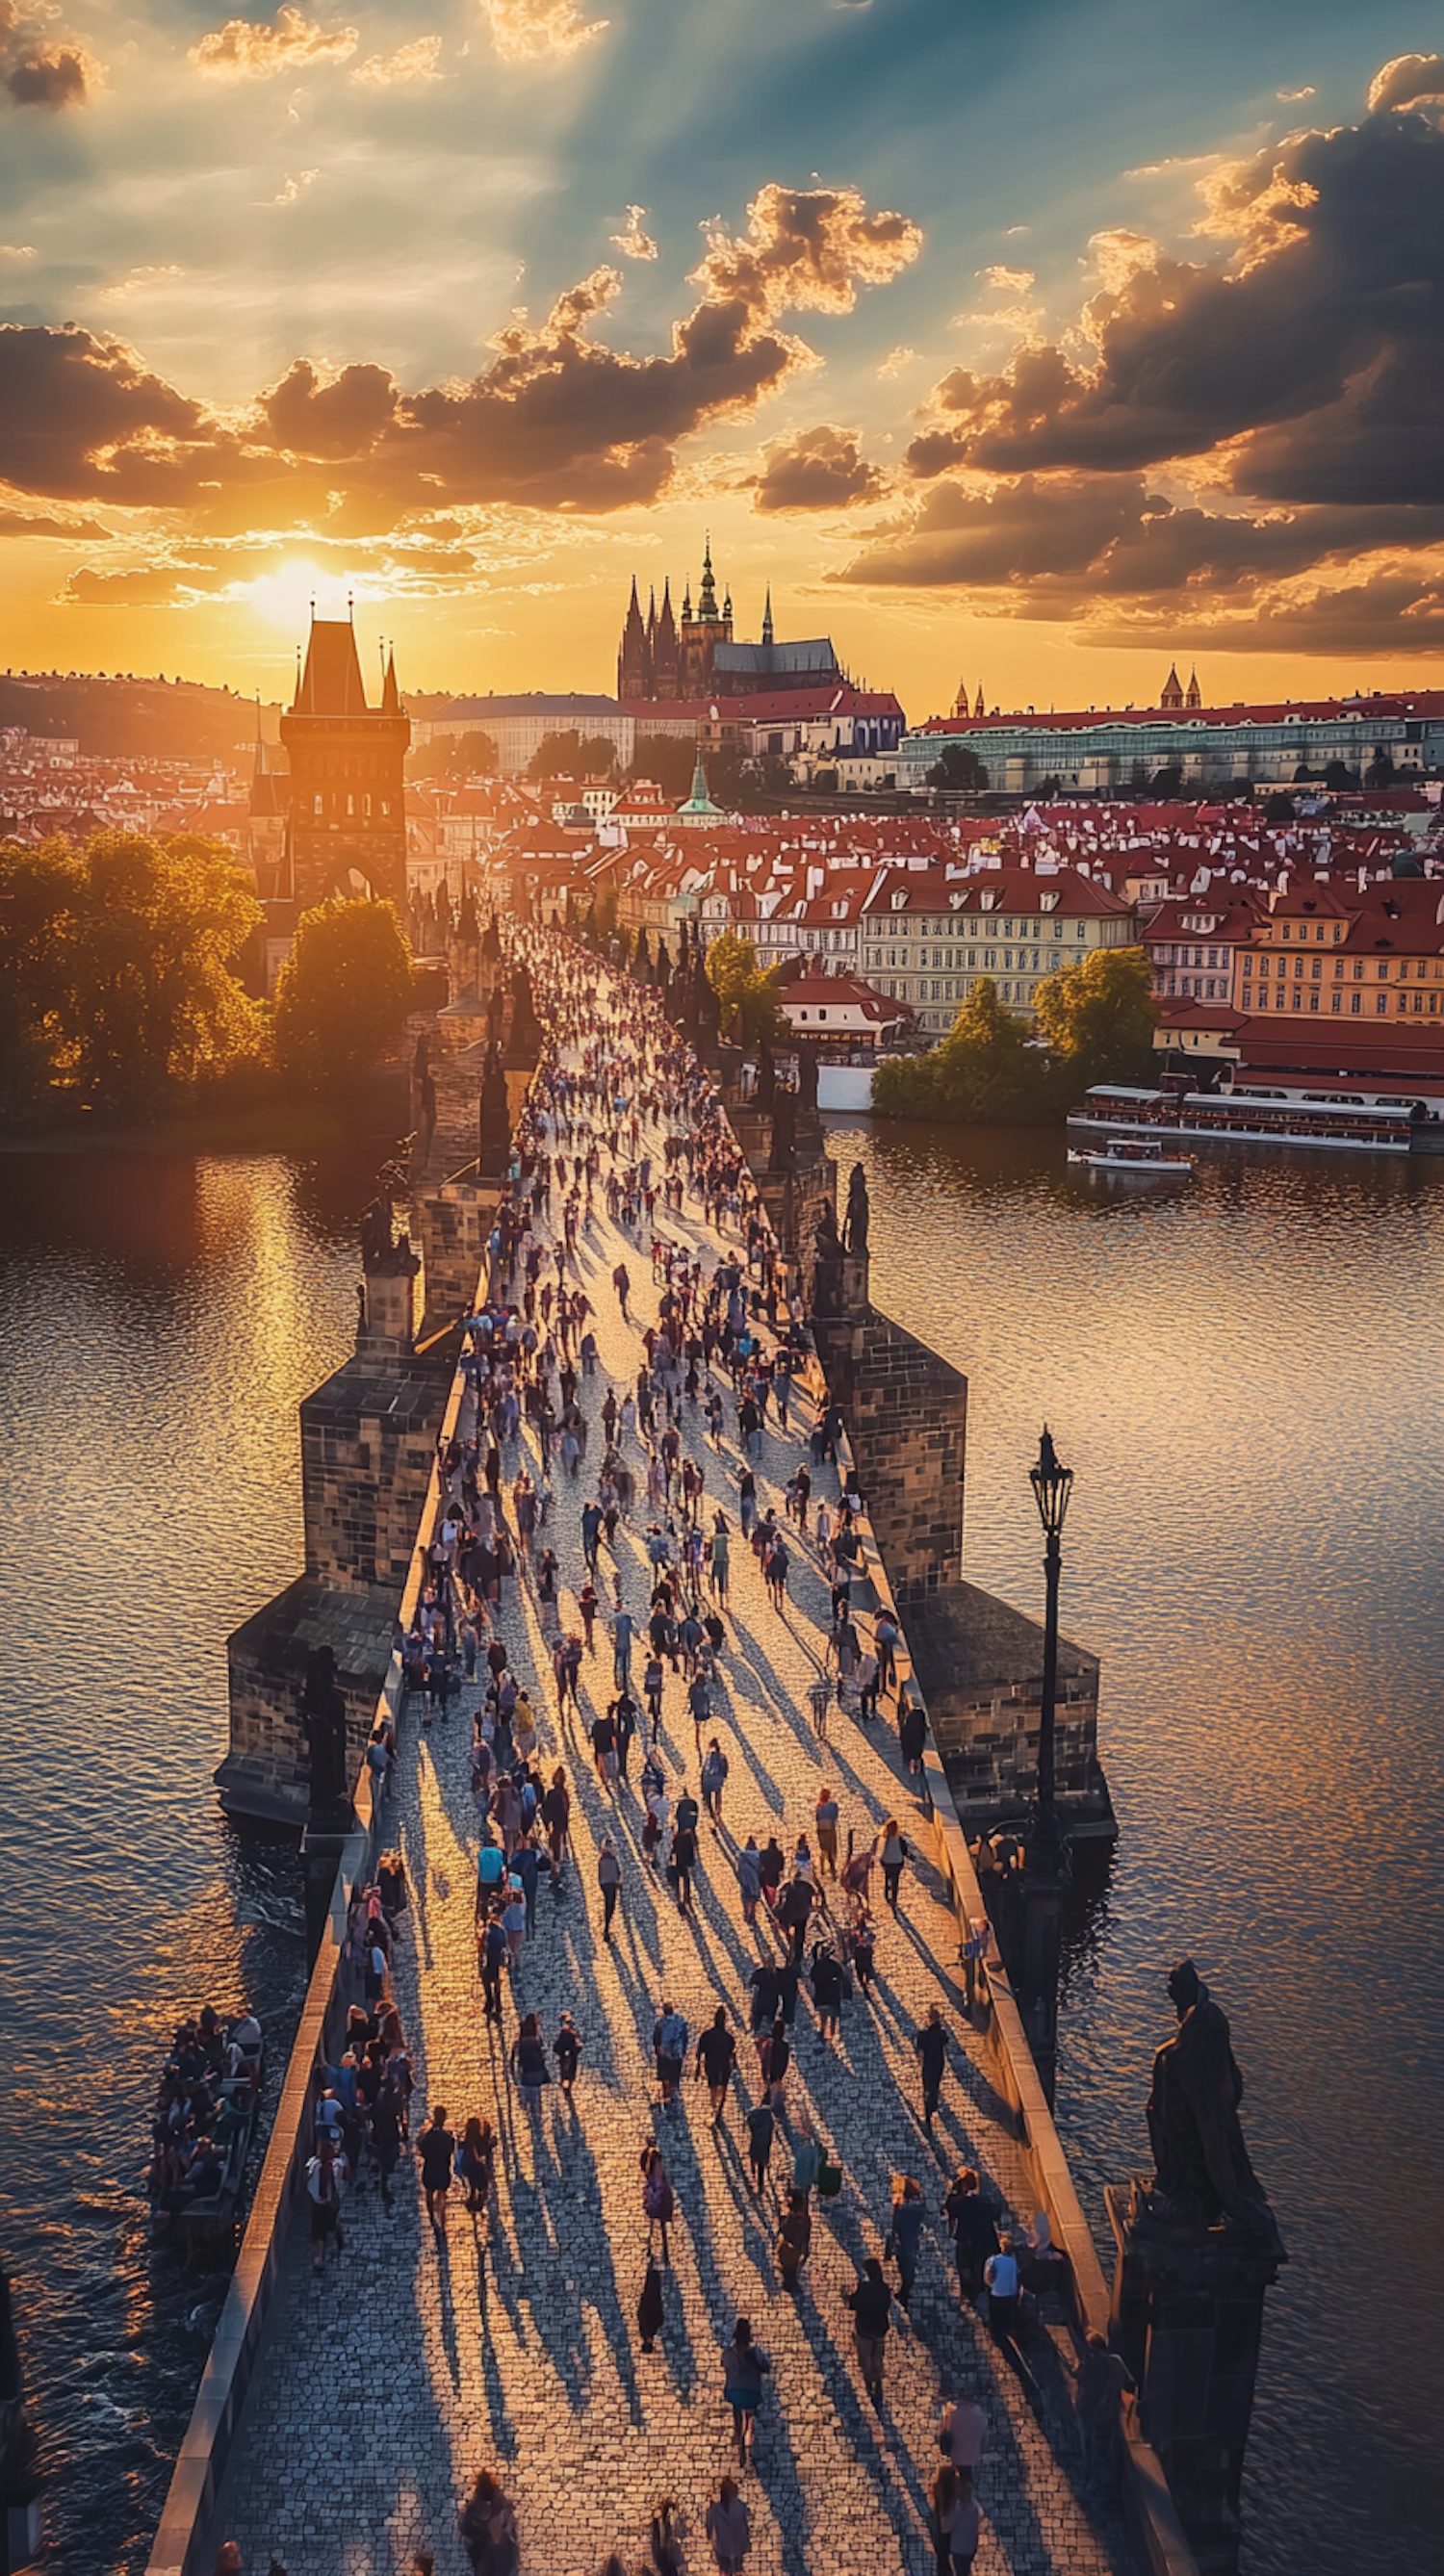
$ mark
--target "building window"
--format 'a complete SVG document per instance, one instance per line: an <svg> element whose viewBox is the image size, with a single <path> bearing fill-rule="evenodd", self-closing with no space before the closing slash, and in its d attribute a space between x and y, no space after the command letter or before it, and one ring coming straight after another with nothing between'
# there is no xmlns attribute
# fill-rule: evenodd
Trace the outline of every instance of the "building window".
<svg viewBox="0 0 1444 2576"><path fill-rule="evenodd" d="M1357 1015L1361 1009L1361 995L1356 993L1351 996L1351 1013Z"/></svg>
<svg viewBox="0 0 1444 2576"><path fill-rule="evenodd" d="M1377 996L1376 1007L1377 1014L1382 1015L1387 1012L1388 1004L1388 993L1381 993Z"/></svg>

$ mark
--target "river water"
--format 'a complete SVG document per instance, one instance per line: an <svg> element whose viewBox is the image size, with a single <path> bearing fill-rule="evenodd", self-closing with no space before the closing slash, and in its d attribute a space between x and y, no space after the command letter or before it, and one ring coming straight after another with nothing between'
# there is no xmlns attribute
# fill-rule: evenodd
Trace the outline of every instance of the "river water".
<svg viewBox="0 0 1444 2576"><path fill-rule="evenodd" d="M1269 2306L1246 2501L1246 2576L1342 2576L1440 2565L1439 2382L1444 1887L1438 1865L1439 1532L1444 1491L1444 1387L1439 1340L1444 1164L1214 1158L1182 1194L1074 1182L1054 1140L834 1124L833 1151L867 1163L873 1196L873 1294L971 1376L966 1572L1036 1610L1042 1550L1026 1476L1044 1414L1078 1480L1065 1538L1064 1627L1103 1654L1102 1748L1122 1832L1106 1885L1071 1922L1058 2113L1102 2244L1102 2185L1146 2162L1142 2116L1151 2052L1169 2026L1164 1971L1187 1948L1230 2013L1247 2084L1246 2131L1293 2255ZM300 1569L296 1401L343 1356L353 1330L354 1222L377 1158L360 1150L321 1160L11 1158L0 1225L0 1348L8 1473L0 1490L0 1554L11 1615L0 1691L8 2077L0 2112L0 2250L14 2274L33 2406L49 2464L47 2576L141 2568L224 2284L149 2249L139 2188L153 2089L173 2020L203 2000L250 1999L283 2054L304 1981L295 1854L220 1819L209 1777L226 1744L224 1635Z"/></svg>

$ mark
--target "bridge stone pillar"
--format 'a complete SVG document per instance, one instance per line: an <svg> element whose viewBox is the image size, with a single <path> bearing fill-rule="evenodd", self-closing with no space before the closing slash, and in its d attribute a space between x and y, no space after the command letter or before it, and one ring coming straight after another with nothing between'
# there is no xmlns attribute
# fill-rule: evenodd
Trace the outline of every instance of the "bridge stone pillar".
<svg viewBox="0 0 1444 2576"><path fill-rule="evenodd" d="M1142 2202L1138 2182L1105 2193L1117 2245L1109 2338L1136 2378L1143 2435L1158 2453L1202 2576L1237 2576L1241 2526L1241 2482L1260 2352L1265 2292L1277 2278L1281 2255L1222 2226L1161 2235L1141 2224Z"/></svg>

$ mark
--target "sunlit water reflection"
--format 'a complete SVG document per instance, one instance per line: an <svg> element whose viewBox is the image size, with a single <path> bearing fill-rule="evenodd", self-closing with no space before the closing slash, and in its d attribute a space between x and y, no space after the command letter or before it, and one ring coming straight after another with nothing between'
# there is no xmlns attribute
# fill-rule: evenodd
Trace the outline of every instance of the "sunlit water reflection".
<svg viewBox="0 0 1444 2576"><path fill-rule="evenodd" d="M860 1154L873 1190L872 1294L971 1377L965 1568L971 1579L1041 1612L1041 1540L1026 1474L1045 1415L1078 1481L1065 1535L1063 1627L1103 1655L1101 1746L1122 1830L1105 1889L1070 1926L1059 2116L1111 2272L1102 2185L1148 2163L1142 2116L1152 2050L1167 2033L1166 1965L1189 1949L1230 2013L1246 2082L1245 2128L1293 2256L1270 2300L1246 2500L1245 2569L1312 2576L1440 2565L1441 2119L1444 2081L1436 2013L1444 1964L1444 1883L1439 1864L1440 1531L1444 1498L1444 1162L1211 1155L1181 1190L1072 1173L1056 1140L834 1121L830 1143L844 1170Z"/></svg>
<svg viewBox="0 0 1444 2576"><path fill-rule="evenodd" d="M204 1999L252 2001L283 2059L304 1984L299 1872L293 1845L244 1836L221 1820L209 1777L226 1744L226 1632L300 1570L301 1548L296 1402L342 1355L353 1315L354 1219L376 1165L374 1153L317 1166L258 1159L8 1158L0 1236L0 1429L7 1462L0 1503L7 1636L0 1699L7 2059L0 2152L4 2258L13 2272L30 2395L49 2470L46 2567L73 2576L142 2567L225 2284L220 2272L183 2271L175 2252L151 2249L142 2184L153 2095L173 2022Z"/></svg>

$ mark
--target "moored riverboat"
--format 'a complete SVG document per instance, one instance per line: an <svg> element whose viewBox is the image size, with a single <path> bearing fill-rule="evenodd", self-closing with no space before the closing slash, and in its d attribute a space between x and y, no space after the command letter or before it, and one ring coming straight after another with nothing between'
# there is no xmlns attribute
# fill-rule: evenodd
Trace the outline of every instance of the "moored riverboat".
<svg viewBox="0 0 1444 2576"><path fill-rule="evenodd" d="M1428 1103L1408 1095L1295 1087L1234 1084L1217 1092L1178 1093L1124 1085L1094 1085L1067 1118L1070 1137L1164 1143L1171 1147L1187 1143L1279 1144L1313 1150L1359 1150L1402 1155L1424 1148L1431 1117Z"/></svg>

